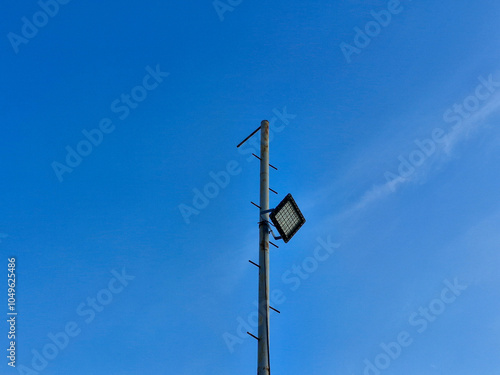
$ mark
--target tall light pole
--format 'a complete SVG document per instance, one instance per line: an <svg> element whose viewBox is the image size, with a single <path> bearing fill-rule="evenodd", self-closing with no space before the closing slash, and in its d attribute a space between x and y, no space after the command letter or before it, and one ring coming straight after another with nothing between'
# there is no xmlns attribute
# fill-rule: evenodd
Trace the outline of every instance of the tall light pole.
<svg viewBox="0 0 500 375"><path fill-rule="evenodd" d="M261 134L261 144L260 157L252 154L260 160L260 205L250 202L259 208L259 264L248 261L259 268L258 323L258 337L249 332L246 333L258 340L258 375L270 375L270 328L269 315L270 309L280 313L276 308L270 306L269 291L269 243L278 248L277 245L269 241L269 232L276 239L282 239L286 244L306 221L290 193L274 209L269 209L269 191L277 192L269 188L269 166L277 170L277 168L269 164L269 121L263 120L260 126L236 146L239 147L260 130ZM271 221L281 236L276 237L271 228Z"/></svg>
<svg viewBox="0 0 500 375"><path fill-rule="evenodd" d="M260 181L260 201L259 224L259 294L258 298L259 302L258 321L258 375L270 375L269 336L269 329L270 325L269 320L269 254L269 178L269 122L264 119L261 123Z"/></svg>

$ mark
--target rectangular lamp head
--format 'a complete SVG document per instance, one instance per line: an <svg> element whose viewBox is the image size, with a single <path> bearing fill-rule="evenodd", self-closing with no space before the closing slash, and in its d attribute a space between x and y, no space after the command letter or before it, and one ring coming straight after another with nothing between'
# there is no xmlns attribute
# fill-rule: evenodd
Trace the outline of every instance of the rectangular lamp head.
<svg viewBox="0 0 500 375"><path fill-rule="evenodd" d="M297 205L291 194L288 194L270 214L270 218L284 241L286 243L290 240L305 222L305 219Z"/></svg>

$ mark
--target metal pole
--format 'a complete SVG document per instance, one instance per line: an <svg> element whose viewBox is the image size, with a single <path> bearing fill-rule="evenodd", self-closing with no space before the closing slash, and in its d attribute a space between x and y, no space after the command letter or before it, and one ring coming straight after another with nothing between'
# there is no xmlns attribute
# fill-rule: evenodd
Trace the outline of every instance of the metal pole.
<svg viewBox="0 0 500 375"><path fill-rule="evenodd" d="M259 305L258 332L258 375L270 375L269 338L269 228L269 213L260 214L259 223ZM261 123L260 188L260 213L269 209L269 122L264 119Z"/></svg>

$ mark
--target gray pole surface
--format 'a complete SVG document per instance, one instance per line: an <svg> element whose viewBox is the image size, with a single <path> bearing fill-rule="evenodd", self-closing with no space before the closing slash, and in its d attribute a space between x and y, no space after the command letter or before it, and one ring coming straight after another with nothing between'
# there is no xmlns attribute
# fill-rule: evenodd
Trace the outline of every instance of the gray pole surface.
<svg viewBox="0 0 500 375"><path fill-rule="evenodd" d="M270 375L269 340L269 240L269 213L260 214L259 221L259 305L258 330L258 375ZM260 187L260 212L269 210L269 123L266 119L261 122Z"/></svg>

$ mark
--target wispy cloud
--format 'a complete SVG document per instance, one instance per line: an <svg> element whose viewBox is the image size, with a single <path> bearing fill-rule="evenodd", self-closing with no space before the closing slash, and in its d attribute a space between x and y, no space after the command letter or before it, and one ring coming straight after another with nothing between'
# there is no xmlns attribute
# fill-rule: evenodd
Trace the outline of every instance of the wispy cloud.
<svg viewBox="0 0 500 375"><path fill-rule="evenodd" d="M379 201L391 195L410 183L423 183L428 177L430 173L436 170L433 166L442 166L451 160L451 155L455 153L458 145L470 138L472 133L477 131L487 125L490 118L500 110L500 93L497 93L479 110L466 119L458 126L452 127L445 135L444 142L440 143L436 143L436 149L430 156L426 156L425 161L420 166L415 166L415 170L408 176L395 176L395 178L380 184L374 184L361 195L359 199L340 214L339 217L348 217L367 207L374 202Z"/></svg>
<svg viewBox="0 0 500 375"><path fill-rule="evenodd" d="M384 184L380 184L374 185L361 196L361 198L348 209L345 211L344 215L349 215L363 209L371 203L375 201L380 200L384 198L393 193L393 191L389 185L389 182ZM401 182L395 182L397 185L401 184L406 181L401 180Z"/></svg>
<svg viewBox="0 0 500 375"><path fill-rule="evenodd" d="M444 143L443 148L446 155L450 155L459 143L470 137L472 132L477 130L487 124L487 120L500 109L500 93L498 93L480 110L475 113L468 118L464 120L460 126L453 127L449 132Z"/></svg>

